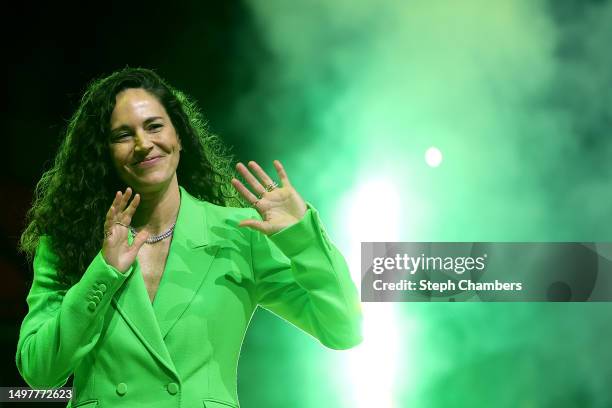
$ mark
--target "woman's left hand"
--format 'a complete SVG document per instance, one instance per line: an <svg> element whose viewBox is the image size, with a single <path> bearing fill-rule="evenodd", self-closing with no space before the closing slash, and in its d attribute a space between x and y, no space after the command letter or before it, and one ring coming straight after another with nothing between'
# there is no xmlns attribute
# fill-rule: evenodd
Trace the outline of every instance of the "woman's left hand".
<svg viewBox="0 0 612 408"><path fill-rule="evenodd" d="M279 161L275 160L274 165L280 180L280 187L275 183L255 161L248 162L249 169L240 162L236 167L237 171L243 176L254 192L249 191L237 178L232 178L232 184L236 189L261 215L262 221L251 219L241 221L239 225L257 230L267 235L273 234L301 220L307 209L306 203L292 186L282 165ZM255 173L255 177L251 172Z"/></svg>

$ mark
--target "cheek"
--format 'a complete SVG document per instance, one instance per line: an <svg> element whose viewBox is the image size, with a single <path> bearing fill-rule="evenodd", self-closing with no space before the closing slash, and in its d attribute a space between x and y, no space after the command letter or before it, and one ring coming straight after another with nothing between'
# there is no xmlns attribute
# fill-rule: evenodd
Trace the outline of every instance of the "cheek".
<svg viewBox="0 0 612 408"><path fill-rule="evenodd" d="M116 169L121 169L126 161L127 157L125 149L120 148L116 146L112 146L109 150L111 161Z"/></svg>
<svg viewBox="0 0 612 408"><path fill-rule="evenodd" d="M173 155L174 156L173 160L173 164L172 164L175 170L178 166L178 164L180 160L180 155L181 153L179 148L177 147Z"/></svg>

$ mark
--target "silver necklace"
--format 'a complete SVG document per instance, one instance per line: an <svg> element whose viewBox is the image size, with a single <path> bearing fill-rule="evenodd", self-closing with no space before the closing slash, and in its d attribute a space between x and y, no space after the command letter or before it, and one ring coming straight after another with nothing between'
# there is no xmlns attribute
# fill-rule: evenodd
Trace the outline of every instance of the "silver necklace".
<svg viewBox="0 0 612 408"><path fill-rule="evenodd" d="M144 241L148 244L153 244L165 239L171 236L173 233L174 227L175 229L176 222L174 222L170 227L169 229L162 233L161 234L148 237L146 241ZM137 232L135 228L131 226L128 226L131 232L135 237L137 234Z"/></svg>

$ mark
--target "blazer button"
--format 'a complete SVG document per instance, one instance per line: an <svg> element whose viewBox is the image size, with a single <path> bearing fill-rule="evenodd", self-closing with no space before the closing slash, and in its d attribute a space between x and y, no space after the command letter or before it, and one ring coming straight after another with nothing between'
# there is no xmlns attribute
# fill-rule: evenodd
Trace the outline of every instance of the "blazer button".
<svg viewBox="0 0 612 408"><path fill-rule="evenodd" d="M94 295L101 299L103 295L103 294L100 290L96 290L95 292L94 290Z"/></svg>
<svg viewBox="0 0 612 408"><path fill-rule="evenodd" d="M88 308L90 311L94 311L96 308L97 304L95 302L91 301L88 304Z"/></svg>
<svg viewBox="0 0 612 408"><path fill-rule="evenodd" d="M116 391L118 395L122 396L126 394L127 392L127 384L123 383L119 383L116 388Z"/></svg>
<svg viewBox="0 0 612 408"><path fill-rule="evenodd" d="M179 388L177 384L173 382L172 382L167 385L167 392L168 390L169 394L174 395L178 392Z"/></svg>
<svg viewBox="0 0 612 408"><path fill-rule="evenodd" d="M95 295L94 294L91 298L91 300L97 304L101 301L101 298Z"/></svg>
<svg viewBox="0 0 612 408"><path fill-rule="evenodd" d="M98 286L98 290L100 290L103 294L106 291L107 287L105 284L101 283Z"/></svg>

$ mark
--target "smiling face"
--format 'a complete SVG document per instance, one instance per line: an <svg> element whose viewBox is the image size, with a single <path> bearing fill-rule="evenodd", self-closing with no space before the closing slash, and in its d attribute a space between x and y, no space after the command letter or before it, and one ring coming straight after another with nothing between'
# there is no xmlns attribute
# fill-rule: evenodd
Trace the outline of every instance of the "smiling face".
<svg viewBox="0 0 612 408"><path fill-rule="evenodd" d="M176 171L179 162L181 146L174 127L165 109L155 96L141 88L128 88L117 94L115 107L112 113L110 123L111 132L109 141L111 158L119 177L136 191L142 193L158 191L164 188L176 178Z"/></svg>

